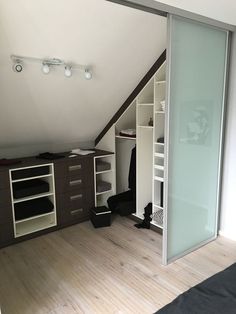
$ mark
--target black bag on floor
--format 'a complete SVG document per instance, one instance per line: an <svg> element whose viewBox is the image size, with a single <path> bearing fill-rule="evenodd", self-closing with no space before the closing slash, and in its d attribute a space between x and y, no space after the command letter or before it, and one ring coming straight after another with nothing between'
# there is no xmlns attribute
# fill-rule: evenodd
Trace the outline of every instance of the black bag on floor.
<svg viewBox="0 0 236 314"><path fill-rule="evenodd" d="M117 213L121 214L119 215L122 216L126 216L131 215L131 214L136 212L136 203L133 201L124 201L126 202L121 202L117 205L116 209Z"/></svg>
<svg viewBox="0 0 236 314"><path fill-rule="evenodd" d="M135 208L135 203L133 195L133 193L130 189L129 191L124 192L110 197L107 201L109 209L114 213L118 213L123 216L128 215L133 212L133 208ZM127 210L127 214L126 212Z"/></svg>

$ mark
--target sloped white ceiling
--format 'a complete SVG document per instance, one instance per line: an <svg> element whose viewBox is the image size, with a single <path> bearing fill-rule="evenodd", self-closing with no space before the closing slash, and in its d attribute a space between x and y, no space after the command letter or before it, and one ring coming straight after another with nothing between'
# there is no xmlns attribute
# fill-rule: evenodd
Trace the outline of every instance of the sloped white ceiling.
<svg viewBox="0 0 236 314"><path fill-rule="evenodd" d="M0 0L0 94L1 104L0 127L0 151L9 152L15 147L20 147L24 154L31 154L30 146L39 147L40 152L53 145L93 141L106 124L165 48L166 44L166 19L161 17L132 9L101 0ZM58 57L67 61L92 65L94 74L92 81L86 81L80 71L75 71L70 79L64 77L63 69L59 68L47 75L41 73L41 64L26 62L24 71L18 74L12 71L11 54L39 57Z"/></svg>

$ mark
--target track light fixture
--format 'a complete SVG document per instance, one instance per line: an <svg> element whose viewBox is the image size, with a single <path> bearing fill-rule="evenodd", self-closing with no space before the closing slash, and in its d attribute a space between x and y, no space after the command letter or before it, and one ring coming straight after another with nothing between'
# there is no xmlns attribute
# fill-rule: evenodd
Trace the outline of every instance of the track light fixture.
<svg viewBox="0 0 236 314"><path fill-rule="evenodd" d="M85 77L87 80L91 80L92 78L92 74L90 70L89 69L85 69L85 74L84 72Z"/></svg>
<svg viewBox="0 0 236 314"><path fill-rule="evenodd" d="M23 64L21 60L19 59L15 59L12 67L14 69L12 70L18 73L22 72L23 68Z"/></svg>
<svg viewBox="0 0 236 314"><path fill-rule="evenodd" d="M56 58L46 58L44 59L31 57L23 56L11 55L11 59L13 63L13 69L14 71L19 73L23 71L24 67L23 66L23 60L25 60L31 62L37 62L41 63L42 67L42 72L45 74L49 74L51 69L51 67L59 66L63 66L64 68L64 75L68 78L72 76L72 69L74 70L79 69L77 70L82 70L84 73L84 78L87 80L91 80L92 76L92 72L90 68L87 66L82 65L78 64L70 64L70 65L66 62L60 59Z"/></svg>
<svg viewBox="0 0 236 314"><path fill-rule="evenodd" d="M67 65L65 67L65 71L64 72L65 76L69 78L70 77L72 76L72 67Z"/></svg>
<svg viewBox="0 0 236 314"><path fill-rule="evenodd" d="M50 68L48 64L43 62L42 65L42 71L44 74L48 74L50 72Z"/></svg>

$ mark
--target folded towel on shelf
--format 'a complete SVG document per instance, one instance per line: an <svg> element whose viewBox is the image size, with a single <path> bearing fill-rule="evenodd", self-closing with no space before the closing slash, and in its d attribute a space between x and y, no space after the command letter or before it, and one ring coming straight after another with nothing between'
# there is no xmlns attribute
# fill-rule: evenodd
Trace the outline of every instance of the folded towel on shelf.
<svg viewBox="0 0 236 314"><path fill-rule="evenodd" d="M111 190L111 183L104 181L99 180L98 182L97 180L97 184L96 189L97 193L100 193Z"/></svg>
<svg viewBox="0 0 236 314"><path fill-rule="evenodd" d="M121 130L119 134L122 136L132 137L136 137L136 130L134 129L124 129L126 130Z"/></svg>
<svg viewBox="0 0 236 314"><path fill-rule="evenodd" d="M105 170L110 170L111 168L111 164L109 162L101 161L97 161L96 164L96 171L98 172L107 171Z"/></svg>
<svg viewBox="0 0 236 314"><path fill-rule="evenodd" d="M164 143L164 137L161 137L157 139L157 143Z"/></svg>

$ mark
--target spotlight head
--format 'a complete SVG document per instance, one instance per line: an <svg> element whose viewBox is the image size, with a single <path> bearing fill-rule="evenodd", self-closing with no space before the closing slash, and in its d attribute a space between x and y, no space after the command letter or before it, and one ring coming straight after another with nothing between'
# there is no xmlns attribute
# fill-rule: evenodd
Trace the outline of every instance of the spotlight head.
<svg viewBox="0 0 236 314"><path fill-rule="evenodd" d="M88 80L92 79L92 74L90 70L89 69L85 69L84 76L86 77L84 78Z"/></svg>
<svg viewBox="0 0 236 314"><path fill-rule="evenodd" d="M21 60L17 59L13 65L13 71L16 71L14 72L19 73L23 71L23 65Z"/></svg>
<svg viewBox="0 0 236 314"><path fill-rule="evenodd" d="M66 64L64 73L67 78L71 77L72 75L72 67L67 65Z"/></svg>
<svg viewBox="0 0 236 314"><path fill-rule="evenodd" d="M48 64L47 63L43 63L42 66L42 71L44 74L48 74L50 72L50 68Z"/></svg>

